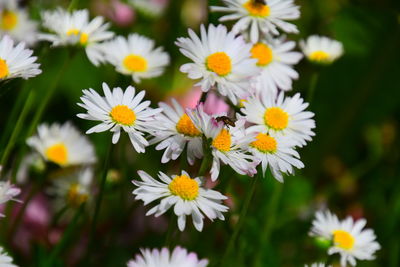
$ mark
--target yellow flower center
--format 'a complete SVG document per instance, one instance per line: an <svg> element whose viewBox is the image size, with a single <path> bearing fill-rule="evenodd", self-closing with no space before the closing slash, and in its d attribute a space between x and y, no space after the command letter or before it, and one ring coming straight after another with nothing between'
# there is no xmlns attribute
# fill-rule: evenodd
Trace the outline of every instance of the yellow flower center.
<svg viewBox="0 0 400 267"><path fill-rule="evenodd" d="M176 128L179 133L192 137L201 136L201 132L197 129L190 118L187 114L183 114L176 125Z"/></svg>
<svg viewBox="0 0 400 267"><path fill-rule="evenodd" d="M4 30L11 30L15 28L18 22L18 17L16 13L14 12L5 10L5 11L2 12L1 17L1 23L0 28Z"/></svg>
<svg viewBox="0 0 400 267"><path fill-rule="evenodd" d="M311 53L308 57L309 57L309 60L322 63L327 62L329 62L330 58L329 54L326 52L319 50L320 51L315 51Z"/></svg>
<svg viewBox="0 0 400 267"><path fill-rule="evenodd" d="M272 107L265 110L264 119L266 125L276 130L282 130L286 128L288 124L289 116L285 111L278 107Z"/></svg>
<svg viewBox="0 0 400 267"><path fill-rule="evenodd" d="M9 72L8 66L5 60L1 59L0 60L0 79L2 79L8 76Z"/></svg>
<svg viewBox="0 0 400 267"><path fill-rule="evenodd" d="M220 133L216 136L212 142L212 146L221 151L227 152L225 151L230 151L231 145L231 136L228 130L224 129L222 129Z"/></svg>
<svg viewBox="0 0 400 267"><path fill-rule="evenodd" d="M256 140L251 143L251 146L255 147L255 148L264 153L273 153L276 151L277 147L277 143L275 139L267 134L261 133L260 133L256 136Z"/></svg>
<svg viewBox="0 0 400 267"><path fill-rule="evenodd" d="M172 194L181 197L182 199L191 201L196 199L199 193L199 185L197 181L193 179L192 179L186 175L182 175L180 176L176 176L168 186L169 189Z"/></svg>
<svg viewBox="0 0 400 267"><path fill-rule="evenodd" d="M270 15L270 10L269 6L262 3L259 3L253 0L250 0L243 4L243 7L248 11L250 15L258 17L266 17Z"/></svg>
<svg viewBox="0 0 400 267"><path fill-rule="evenodd" d="M78 35L80 31L78 29L72 28L73 29L69 29L66 34L68 35L66 36L77 35Z"/></svg>
<svg viewBox="0 0 400 267"><path fill-rule="evenodd" d="M58 143L53 145L48 148L47 149L45 154L46 154L47 159L55 163L60 165L64 165L67 163L68 157L68 151L66 146L62 143Z"/></svg>
<svg viewBox="0 0 400 267"><path fill-rule="evenodd" d="M143 72L147 70L148 68L148 64L146 59L140 55L130 54L124 58L123 63L124 67L130 71L135 72Z"/></svg>
<svg viewBox="0 0 400 267"><path fill-rule="evenodd" d="M263 43L258 43L254 45L251 50L252 58L258 59L257 65L260 66L265 66L272 62L273 58L273 56L272 49L267 45Z"/></svg>
<svg viewBox="0 0 400 267"><path fill-rule="evenodd" d="M67 198L67 202L70 206L77 207L86 202L88 198L88 194L86 193L82 193L81 186L77 183L73 184L72 184L68 190L66 198Z"/></svg>
<svg viewBox="0 0 400 267"><path fill-rule="evenodd" d="M335 245L343 249L344 249L348 250L353 248L355 241L354 237L349 233L345 231L341 230L337 230L333 232L333 240Z"/></svg>
<svg viewBox="0 0 400 267"><path fill-rule="evenodd" d="M231 60L229 56L224 52L217 52L210 55L206 58L206 63L207 69L219 75L220 76L224 76L230 73L232 69Z"/></svg>
<svg viewBox="0 0 400 267"><path fill-rule="evenodd" d="M67 31L67 36L75 35L76 36L80 35L79 41L81 45L86 45L88 41L88 37L89 37L87 33L83 33L78 30L78 29L73 28Z"/></svg>
<svg viewBox="0 0 400 267"><path fill-rule="evenodd" d="M113 107L110 113L110 115L113 121L116 123L124 125L129 126L133 125L136 119L136 116L133 110L129 109L129 107L125 105L118 105L114 107Z"/></svg>

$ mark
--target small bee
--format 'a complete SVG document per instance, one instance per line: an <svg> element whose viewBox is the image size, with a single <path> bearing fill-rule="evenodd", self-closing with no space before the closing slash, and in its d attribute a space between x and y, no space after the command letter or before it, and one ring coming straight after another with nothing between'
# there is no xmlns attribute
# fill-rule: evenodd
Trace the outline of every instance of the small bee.
<svg viewBox="0 0 400 267"><path fill-rule="evenodd" d="M266 0L253 0L255 4L267 5Z"/></svg>
<svg viewBox="0 0 400 267"><path fill-rule="evenodd" d="M226 116L219 116L221 117L216 117L216 121L219 122L221 122L222 121L225 125L226 126L229 128L229 126L235 127L235 121L234 121L230 118Z"/></svg>

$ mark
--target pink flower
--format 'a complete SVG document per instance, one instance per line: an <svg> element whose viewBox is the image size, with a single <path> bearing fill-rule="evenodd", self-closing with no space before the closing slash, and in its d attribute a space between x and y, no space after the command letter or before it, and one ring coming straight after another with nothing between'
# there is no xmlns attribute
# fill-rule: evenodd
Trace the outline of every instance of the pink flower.
<svg viewBox="0 0 400 267"><path fill-rule="evenodd" d="M95 1L95 8L97 12L103 15L112 21L119 26L127 26L131 24L134 20L135 18L135 11L128 5L123 3L118 0L113 0L108 3L103 3L99 1Z"/></svg>

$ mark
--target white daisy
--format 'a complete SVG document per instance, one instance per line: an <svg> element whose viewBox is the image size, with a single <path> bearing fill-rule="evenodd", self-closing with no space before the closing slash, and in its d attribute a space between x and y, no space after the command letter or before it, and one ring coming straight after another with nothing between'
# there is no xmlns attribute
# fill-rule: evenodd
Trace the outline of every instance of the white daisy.
<svg viewBox="0 0 400 267"><path fill-rule="evenodd" d="M156 137L150 141L150 144L161 142L156 146L156 150L161 150L165 149L165 151L160 162L165 163L171 160L176 160L181 154L187 143L187 159L190 165L194 165L194 159L203 157L202 138L202 133L196 127L184 110L175 99L172 99L172 107L165 103L159 103L159 107L163 109L163 114L158 114L155 118L154 125L155 131L151 134Z"/></svg>
<svg viewBox="0 0 400 267"><path fill-rule="evenodd" d="M203 133L208 140L213 158L212 166L210 171L212 180L214 181L218 178L220 170L220 162L228 165L235 170L239 174L252 176L257 172L255 167L259 164L252 155L247 153L247 145L254 140L255 135L245 135L244 130L245 118L239 118L236 122L234 127L226 127L223 121L217 123L216 119L204 112L202 105L199 105L196 109L188 110L188 114L197 128ZM226 115L227 114L219 114L215 117Z"/></svg>
<svg viewBox="0 0 400 267"><path fill-rule="evenodd" d="M142 181L132 180L133 184L139 187L132 192L136 195L135 199L143 200L144 206L156 200L161 199L160 203L148 211L145 215L151 215L160 216L173 206L174 213L178 216L178 227L181 232L185 229L186 221L186 216L191 215L194 226L198 231L202 231L204 215L211 220L218 219L224 220L223 212L227 212L228 208L220 203L228 198L216 191L202 187L202 181L198 178L193 179L183 170L180 175L173 175L171 178L160 171L158 176L161 181L155 179L143 171L137 171Z"/></svg>
<svg viewBox="0 0 400 267"><path fill-rule="evenodd" d="M155 115L162 111L160 108L155 109L149 108L150 101L142 101L146 91L142 91L135 95L135 87L129 86L124 93L120 87L114 88L112 92L106 83L102 84L105 97L100 96L94 89L83 90L84 95L80 98L83 103L78 103L78 105L86 109L88 113L81 113L77 115L79 118L96 121L100 121L101 123L93 127L86 132L88 134L101 132L109 130L113 132L112 143L116 144L120 138L121 129L128 133L131 142L135 150L139 153L145 152L145 147L149 145L148 141L143 136L145 133L150 131L149 122L153 120Z"/></svg>
<svg viewBox="0 0 400 267"><path fill-rule="evenodd" d="M0 181L0 205L1 205L11 200L19 202L22 202L14 197L20 194L21 190L20 189L16 187L8 181L4 182L5 181ZM5 215L0 212L0 217L5 217ZM0 262L1 264L1 259Z"/></svg>
<svg viewBox="0 0 400 267"><path fill-rule="evenodd" d="M197 85L201 86L202 91L207 93L214 85L221 95L228 97L232 103L236 104L238 98L245 95L250 85L249 78L259 73L258 68L255 66L256 60L250 58L250 53L251 45L245 43L244 39L240 36L236 37L236 34L232 32L227 33L227 28L222 25L214 26L209 24L208 33L202 24L200 39L192 30L188 30L190 38L178 38L176 45L180 47L180 52L194 62L182 65L180 69L182 72L187 73L189 78L194 79L202 79Z"/></svg>
<svg viewBox="0 0 400 267"><path fill-rule="evenodd" d="M189 253L187 250L178 246L179 247L175 247L171 254L167 248L162 248L161 250L153 249L154 250L146 249L141 249L141 254L136 255L135 259L131 260L127 263L127 267L206 267L208 264L208 260L205 259L199 260L196 254L192 252Z"/></svg>
<svg viewBox="0 0 400 267"><path fill-rule="evenodd" d="M109 23L104 23L104 17L98 16L91 20L89 20L89 12L87 9L75 11L71 13L60 8L53 11L46 11L42 13L43 22L43 26L53 33L46 34L44 33L39 35L40 39L52 42L52 46L79 45L83 46L90 61L97 66L100 62L104 60L99 48L99 43L103 41L111 39L114 35L114 33L106 30L109 28Z"/></svg>
<svg viewBox="0 0 400 267"><path fill-rule="evenodd" d="M104 43L101 47L105 60L106 61L115 66L117 72L119 72L125 75L131 75L133 80L137 83L139 83L141 79L151 78L160 76L164 71L165 67L169 64L170 60L169 55L165 52L164 52L162 47L155 48L155 44L154 41L146 37L136 34L130 34L127 38L120 36L116 37L114 40Z"/></svg>
<svg viewBox="0 0 400 267"><path fill-rule="evenodd" d="M299 18L300 16L299 6L294 5L294 0L266 0L262 1L252 0L223 0L226 6L226 7L211 6L211 10L215 11L231 13L220 18L220 22L231 20L238 20L231 30L235 33L248 30L250 31L250 38L252 43L255 43L259 41L259 36L263 34L265 35L270 34L278 35L279 33L278 28L288 33L298 33L298 30L296 26L284 20L294 20Z"/></svg>
<svg viewBox="0 0 400 267"><path fill-rule="evenodd" d="M375 241L376 237L372 229L363 229L366 224L366 219L360 219L355 222L350 216L340 222L336 215L332 214L330 211L322 212L320 211L316 213L316 217L312 224L312 228L309 235L322 237L331 240L332 244L328 251L329 256L330 255L337 253L341 255L341 266L346 266L348 261L354 267L356 264L356 260L373 260L375 252L380 249L380 245Z"/></svg>
<svg viewBox="0 0 400 267"><path fill-rule="evenodd" d="M128 2L137 10L151 17L157 18L161 16L163 14L168 3L167 1L153 0L129 0Z"/></svg>
<svg viewBox="0 0 400 267"><path fill-rule="evenodd" d="M300 41L300 46L303 52L309 61L321 64L329 64L333 62L343 55L344 52L342 43L324 36L313 35L308 37L306 41Z"/></svg>
<svg viewBox="0 0 400 267"><path fill-rule="evenodd" d="M13 258L9 256L7 252L5 252L3 247L0 247L0 266L5 267L17 267L17 265L15 265L11 262L13 262Z"/></svg>
<svg viewBox="0 0 400 267"><path fill-rule="evenodd" d="M14 0L4 0L0 2L0 35L8 35L16 41L20 42L24 42L31 47L37 40L37 23L29 19L28 13L25 9L17 7L18 1Z"/></svg>
<svg viewBox="0 0 400 267"><path fill-rule="evenodd" d="M264 91L271 90L276 96L278 89L288 91L292 89L292 84L293 80L298 79L299 75L293 68L293 65L297 64L302 57L302 54L298 52L292 51L296 44L295 42L291 41L286 42L276 39L278 40L272 40L268 42L265 41L254 44L251 50L252 58L258 59L257 66L261 69L261 73L256 78L258 84L256 88Z"/></svg>
<svg viewBox="0 0 400 267"><path fill-rule="evenodd" d="M18 43L14 48L14 42L10 37L6 35L1 39L0 44L0 81L2 80L20 77L26 79L37 76L42 72L39 68L41 64L33 63L36 61L37 57L32 56L33 51L29 49L25 49L25 43Z"/></svg>
<svg viewBox="0 0 400 267"><path fill-rule="evenodd" d="M27 144L36 150L45 160L57 164L62 167L77 165L92 164L96 162L96 158L94 148L87 138L87 137L81 134L70 122L67 122L62 125L54 122L52 125L42 124L38 126L38 132L36 136L33 136L27 139Z"/></svg>
<svg viewBox="0 0 400 267"><path fill-rule="evenodd" d="M312 130L315 126L315 122L312 118L315 114L305 110L309 104L303 101L299 93L296 94L292 97L285 97L283 91L276 97L272 92L263 92L252 97L248 98L241 110L246 116L246 118L249 122L257 124L249 127L254 131L263 132L267 131L267 133L274 137L281 136L290 136L296 143L296 145L301 147L305 145L306 141L310 141L315 134Z"/></svg>

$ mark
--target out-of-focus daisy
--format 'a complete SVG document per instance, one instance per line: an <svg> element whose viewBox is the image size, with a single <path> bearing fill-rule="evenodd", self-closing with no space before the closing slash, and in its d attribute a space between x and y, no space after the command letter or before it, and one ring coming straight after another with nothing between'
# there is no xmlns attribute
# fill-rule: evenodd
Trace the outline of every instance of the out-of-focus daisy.
<svg viewBox="0 0 400 267"><path fill-rule="evenodd" d="M107 31L109 24L104 22L104 17L98 16L91 20L89 20L89 12L87 9L75 11L71 13L60 8L53 11L46 11L42 13L43 22L43 26L53 33L43 33L39 35L39 38L51 42L53 46L78 45L83 46L89 59L94 65L98 65L104 59L100 52L99 45L100 42L111 39L114 35L112 31Z"/></svg>
<svg viewBox="0 0 400 267"><path fill-rule="evenodd" d="M113 132L112 143L116 144L120 138L121 129L128 133L131 142L136 151L139 153L145 152L145 148L149 143L143 136L145 133L150 131L149 122L154 120L154 115L158 114L162 110L149 108L150 101L142 101L146 91L142 91L135 95L135 87L129 86L124 92L120 87L114 88L112 92L106 83L102 84L105 97L100 96L94 89L83 90L84 95L80 98L82 102L77 104L87 110L87 112L78 114L77 117L88 120L99 121L101 123L89 129L86 134L102 132L109 130Z"/></svg>
<svg viewBox="0 0 400 267"><path fill-rule="evenodd" d="M32 56L33 51L29 49L25 49L25 43L18 43L14 48L14 42L10 37L6 35L1 39L0 44L0 81L2 80L20 77L26 79L37 76L42 72L39 68L41 64L33 63L36 61L37 57Z"/></svg>
<svg viewBox="0 0 400 267"><path fill-rule="evenodd" d="M376 237L372 229L363 229L366 224L366 219L360 219L355 221L350 216L340 222L336 215L332 214L330 211L322 212L320 211L316 213L316 217L312 223L312 228L309 235L321 237L332 241L332 245L328 250L328 254L331 255L336 253L340 254L341 258L340 262L342 266L346 266L348 261L354 267L356 264L356 260L373 260L375 252L380 249L380 245L375 241Z"/></svg>
<svg viewBox="0 0 400 267"><path fill-rule="evenodd" d="M16 41L20 42L24 42L30 46L34 44L37 40L37 23L30 19L26 10L17 6L18 1L14 0L4 0L0 2L0 35L8 35Z"/></svg>
<svg viewBox="0 0 400 267"><path fill-rule="evenodd" d="M155 48L155 44L154 41L146 37L136 34L130 34L127 38L120 36L116 37L114 40L104 43L101 47L105 60L106 61L115 66L116 70L117 71L123 74L132 76L132 78L137 84L142 79L157 77L161 75L170 61L168 53L164 52L162 47Z"/></svg>
<svg viewBox="0 0 400 267"><path fill-rule="evenodd" d="M190 38L178 38L176 45L180 47L180 52L194 62L182 65L180 69L182 72L187 73L189 78L194 79L202 79L197 85L201 86L202 91L207 93L214 85L221 95L228 97L232 103L237 104L237 98L244 94L249 89L249 78L258 74L258 69L255 65L257 59L250 59L250 53L251 45L246 43L241 36L236 37L235 33L231 32L228 33L226 27L222 25L215 26L209 24L208 33L202 24L200 38L189 28L189 34Z"/></svg>
<svg viewBox="0 0 400 267"><path fill-rule="evenodd" d="M292 81L299 78L298 72L293 69L293 65L297 64L302 57L302 54L298 52L292 51L296 44L292 41L284 42L280 40L272 40L269 42L265 42L265 41L254 44L251 50L252 58L258 59L257 66L261 69L261 73L256 79L258 83L257 88L264 91L270 90L276 95L279 89L287 91L292 89Z"/></svg>
<svg viewBox="0 0 400 267"><path fill-rule="evenodd" d="M15 197L20 194L21 190L20 189L16 187L8 181L0 181L0 205L1 205L11 200L19 202L21 201L15 198ZM5 215L1 213L0 212L0 217L5 217ZM0 262L1 264L1 259Z"/></svg>
<svg viewBox="0 0 400 267"><path fill-rule="evenodd" d="M96 162L96 158L93 146L89 141L86 136L82 135L71 123L67 122L62 125L54 122L52 125L42 124L38 126L38 132L36 136L33 136L27 139L27 144L36 150L46 161L50 161L62 167L74 165L79 165L92 164Z"/></svg>
<svg viewBox="0 0 400 267"><path fill-rule="evenodd" d="M5 252L3 247L0 247L0 266L5 267L17 267L17 265L15 265L11 262L13 262L13 258L9 256L7 252Z"/></svg>
<svg viewBox="0 0 400 267"><path fill-rule="evenodd" d="M211 6L211 11L217 11L231 13L220 18L220 22L231 20L238 20L233 27L232 30L235 34L241 31L249 30L251 42L254 43L258 42L260 34L271 34L278 35L279 33L278 28L288 33L298 33L298 30L296 26L290 23L286 22L286 20L296 20L300 15L299 6L294 5L294 0L223 0L226 6L226 7Z"/></svg>
<svg viewBox="0 0 400 267"><path fill-rule="evenodd" d="M206 267L208 264L208 260L204 259L200 260L195 253L191 252L189 253L186 249L179 247L175 247L172 253L166 248L162 248L161 250L153 249L154 250L146 249L141 249L141 254L137 254L134 260L130 260L127 265L127 267Z"/></svg>
<svg viewBox="0 0 400 267"><path fill-rule="evenodd" d="M265 132L265 131L272 136L288 136L295 141L297 145L301 147L305 145L306 141L310 141L315 134L312 130L315 126L315 122L312 118L315 114L305 110L309 104L304 102L299 93L296 94L292 97L285 97L283 91L276 97L272 92L263 92L249 98L244 103L244 108L242 108L242 112L246 115L246 118L249 122L257 124L249 127L252 131Z"/></svg>
<svg viewBox="0 0 400 267"><path fill-rule="evenodd" d="M206 215L210 220L219 219L224 220L223 212L227 212L228 208L220 203L227 198L227 197L216 191L202 187L202 181L198 178L193 179L183 170L180 175L174 175L170 177L159 171L159 180L154 179L144 171L137 171L142 181L132 180L133 184L138 187L133 192L135 199L143 200L144 206L156 200L161 199L160 203L148 211L145 215L151 215L160 216L173 206L174 213L178 216L178 227L182 232L185 228L186 222L186 216L191 215L194 226L198 231L202 231L203 227L203 220Z"/></svg>
<svg viewBox="0 0 400 267"><path fill-rule="evenodd" d="M313 35L308 37L306 41L302 40L300 43L300 46L303 52L309 61L316 63L323 64L329 64L341 57L344 52L342 43L324 36Z"/></svg>
<svg viewBox="0 0 400 267"><path fill-rule="evenodd" d="M223 121L217 122L215 118L205 113L201 104L196 109L188 110L188 114L196 126L203 133L210 143L210 147L213 158L211 173L211 178L214 182L218 178L220 170L220 163L227 164L239 174L252 176L257 172L256 167L258 163L252 155L247 153L247 145L254 140L254 135L244 135L244 129L245 119L241 118L237 120L234 127L226 127ZM220 114L221 116L227 114Z"/></svg>
<svg viewBox="0 0 400 267"><path fill-rule="evenodd" d="M137 10L149 16L154 18L159 17L162 15L169 1L170 0L129 0L128 2Z"/></svg>
<svg viewBox="0 0 400 267"><path fill-rule="evenodd" d="M155 130L152 134L156 137L149 142L152 143L156 143L160 142L156 147L157 150L165 150L161 160L162 163L177 159L181 154L187 143L187 159L189 164L193 165L195 159L203 157L202 138L202 134L193 123L182 107L178 104L176 100L172 98L172 107L162 102L158 106L163 109L163 113L156 116L154 123L153 122Z"/></svg>

